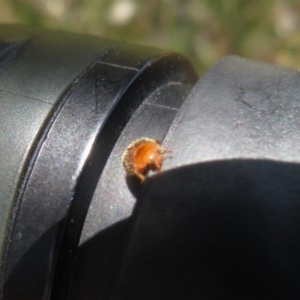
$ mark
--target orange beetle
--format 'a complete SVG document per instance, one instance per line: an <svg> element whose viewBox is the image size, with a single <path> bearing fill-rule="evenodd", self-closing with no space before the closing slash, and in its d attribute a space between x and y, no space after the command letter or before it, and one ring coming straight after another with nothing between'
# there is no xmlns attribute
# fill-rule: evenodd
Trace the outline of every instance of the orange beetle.
<svg viewBox="0 0 300 300"><path fill-rule="evenodd" d="M158 172L161 170L162 165L165 158L164 153L169 152L161 146L161 142L157 140L152 139L143 137L131 143L126 149L123 155L122 159L123 165L126 171L127 176L135 175L139 178L142 183L145 180L146 176L150 170Z"/></svg>

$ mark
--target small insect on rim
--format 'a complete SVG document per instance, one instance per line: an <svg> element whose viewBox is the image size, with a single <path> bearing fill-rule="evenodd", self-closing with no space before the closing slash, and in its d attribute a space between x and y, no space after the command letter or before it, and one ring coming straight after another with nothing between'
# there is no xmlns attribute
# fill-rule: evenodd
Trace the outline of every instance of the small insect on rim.
<svg viewBox="0 0 300 300"><path fill-rule="evenodd" d="M146 178L146 177L150 171L160 172L164 159L166 158L165 153L169 153L173 152L169 149L164 148L159 140L143 137L134 141L128 145L123 154L122 159L123 166L126 172L126 177L132 176L136 176L142 183Z"/></svg>

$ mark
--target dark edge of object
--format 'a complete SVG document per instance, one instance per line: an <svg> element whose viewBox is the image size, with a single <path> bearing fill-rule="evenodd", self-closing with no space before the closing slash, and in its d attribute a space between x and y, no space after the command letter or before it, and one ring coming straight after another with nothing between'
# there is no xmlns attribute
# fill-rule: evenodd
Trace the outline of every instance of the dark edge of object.
<svg viewBox="0 0 300 300"><path fill-rule="evenodd" d="M12 235L16 224L16 218L19 213L20 205L22 204L25 191L28 187L28 183L37 159L40 155L40 150L44 143L50 130L52 130L55 123L59 117L61 111L76 87L78 83L89 71L92 66L88 66L85 70L82 71L70 86L66 87L66 89L62 94L48 116L44 121L44 125L41 129L32 148L31 153L29 154L27 163L23 170L24 171L20 178L20 182L19 193L10 222L11 230L10 236ZM6 262L4 266L5 270L4 280L5 280L3 292L4 298L7 299L31 299L31 297L25 298L27 296L24 291L35 293L35 291L32 287L32 282L35 281L35 288L37 288L37 295L42 296L42 299L48 299L50 290L48 285L51 283L53 275L53 270L44 270L44 273L39 273L40 277L28 274L26 278L24 276L24 270L17 270L16 274L8 279L6 278L7 266L7 261L13 256L13 253L9 253L11 240L5 243L8 245L4 258ZM35 268L39 269L45 262L48 268L52 268L55 262L58 251L57 247L61 238L61 232L64 226L64 221L56 224L48 231L44 233L42 238L29 250L30 254L24 261L30 271L35 275L39 274L34 272ZM99 55L95 60L97 61L101 56L110 54L106 52L104 53L99 53ZM50 250L55 252L51 253L52 259L47 257ZM48 277L46 281L40 281L43 276ZM21 283L16 289L15 281ZM30 207L31 203L27 203L25 206ZM19 225L22 226L22 220L19 220ZM40 265L38 262L39 259L43 260ZM44 290L42 295L40 292ZM35 249L37 244L38 249ZM45 247L46 244L50 247ZM24 284L23 289L21 284ZM110 49L112 52L114 49ZM21 264L23 268L23 262Z"/></svg>
<svg viewBox="0 0 300 300"><path fill-rule="evenodd" d="M90 67L89 64L93 65L93 61L90 61L73 80L70 85L65 87L61 94L45 119L42 126L39 131L31 148L27 157L26 162L19 180L18 195L14 205L8 225L5 244L6 246L2 258L4 274L0 276L4 278L3 287L3 295L0 293L0 300L2 296L6 299L27 299L26 293L31 287L29 282L36 281L36 285L40 284L45 285L45 283L40 281L40 277L31 277L26 275L23 270L19 270L15 278L16 282L24 283L23 290L21 285L16 284L11 280L7 278L7 261L13 254L9 253L11 244L11 237L14 230L16 219L19 214L19 210L22 203L22 199L30 177L44 142L47 138L47 134L51 129L62 109L80 78L84 76ZM22 46L29 45L32 39L42 39L49 33L53 39L61 34L72 37L77 35L57 32L48 30L40 31L33 28L29 28L22 26L12 26L6 25L2 27L9 32L14 28L19 30L16 35L20 35L22 39L18 40L18 36L13 42L4 42L0 50L3 50L3 59L4 63L8 62L13 57L17 50L22 50ZM49 248L43 245L51 244L53 247L53 241L60 238L58 232L62 224L58 224L50 230L46 232L43 237L39 242L40 251L37 255L35 260L29 260L34 257L29 257L27 264L31 267L28 270L32 271L35 267L39 268L38 259L48 259L50 258L42 255L40 258L38 254L46 253L45 254L49 252ZM120 46L120 42L116 43L115 41L103 40L108 46L111 41L111 49L107 48L105 52L100 50L94 54L94 61L98 61L100 57L107 55L113 50ZM44 286L43 299L48 296L49 290L49 286ZM98 38L92 37L91 42L91 52L95 50L92 48L97 45L92 45ZM20 294L20 298L16 298L12 295L16 292ZM85 35L79 35L82 41ZM101 38L99 38L98 44L101 45ZM52 260L46 263L52 263Z"/></svg>
<svg viewBox="0 0 300 300"><path fill-rule="evenodd" d="M81 53L79 54L87 59L78 58L74 63L75 67L71 68L69 76L65 74L69 84L62 86L62 81L60 81L60 94L56 97L51 97L56 103L48 103L45 100L44 103L49 104L49 112L42 122L38 132L36 134L34 140L28 149L24 164L22 165L15 190L16 195L13 201L9 219L6 220L6 233L1 261L0 288L0 298L3 298L3 288L6 272L8 253L10 247L12 230L21 204L19 190L22 194L22 190L27 181L28 169L32 169L40 147L43 140L43 131L50 127L48 123L53 122L56 113L58 113L57 104L62 101L66 97L76 81L85 71L88 66L103 55L108 54L101 46L101 39L94 37L77 34L72 34L48 30L40 30L20 25L1 25L0 28L1 37L0 44L3 56L1 67L4 66L5 70L15 63L14 58L16 58L16 64L20 62L22 55L26 52L31 54L37 52L39 55L38 49L46 50L47 54L51 56L56 48L56 54L61 55L61 53L57 50L61 47L65 52L66 45L72 45L71 50L75 43L82 45L84 40L88 42L71 53L73 55L67 62L74 60L74 52ZM9 87L15 85L18 89L17 93L4 86L4 91L13 96L14 94L19 95L30 101L44 101L27 94L28 90L23 92L23 87L29 87L25 84L18 84L19 77ZM103 44L109 45L113 48L117 47L121 43L103 38ZM42 48L49 42L56 47L47 47L50 49ZM59 40L58 47L50 40L54 41ZM43 88L38 85L33 85L40 90ZM54 82L56 82L56 77L52 77ZM58 74L59 80L61 80L60 74ZM70 37L70 44L67 38ZM23 143L28 143L25 139ZM47 39L45 43L41 42ZM37 55L38 59L42 57ZM46 73L42 71L43 76ZM31 63L35 63L34 59Z"/></svg>
<svg viewBox="0 0 300 300"><path fill-rule="evenodd" d="M196 78L196 76L189 64L179 56L173 55L168 55L152 61L138 79L126 92L120 104L113 113L109 122L104 129L102 138L98 141L106 140L105 136L109 137L113 134L112 130L119 124L119 116L128 109L130 109L130 116L134 118L134 122L128 122L122 133L122 137L128 130L132 135L135 130L147 132L149 126L157 127L156 131L162 140L167 132L172 121L181 105L190 91ZM70 299L97 299L102 298L106 299L110 297L116 276L119 269L122 258L123 252L127 245L127 241L130 235L131 229L131 219L129 216L120 220L119 219L110 226L100 231L77 249L69 260L71 265L70 274L66 273L66 280L71 275L71 280L68 295ZM123 172L119 145L116 152L114 148L113 156L105 163L109 165L109 160L118 159L119 164L115 165L116 169L108 169L100 176L107 176L113 181L115 173L119 181L120 168ZM136 97L142 97L143 101L139 107L147 107L147 117L143 114L146 120L152 120L148 122L137 113L138 109L133 112L129 104ZM156 123L157 118L153 114L157 111L155 108L155 102L161 110L163 108L168 117ZM114 200L106 189L102 194L102 199L108 204L114 205ZM89 175L93 172L89 172L82 182L82 194L87 189L85 182L89 180ZM133 194L136 195L141 186L140 182L134 186ZM76 246L79 238L75 236L73 245ZM78 207L77 211L81 214L86 210ZM122 180L126 180L125 175L122 171ZM118 194L122 194L122 185ZM77 203L82 205L86 202L82 201ZM96 212L100 208L93 207ZM93 221L101 223L101 219ZM70 267L66 266L65 273ZM69 298L64 295L63 299ZM81 228L76 232L80 233ZM62 259L66 262L69 259ZM116 139L112 144L116 144ZM119 188L116 184L114 188ZM92 199L88 198L88 203ZM159 95L157 98L152 96ZM68 248L65 249L66 255ZM150 86L149 83L155 83ZM180 89L177 87L180 83Z"/></svg>
<svg viewBox="0 0 300 300"><path fill-rule="evenodd" d="M136 109L141 105L148 95L164 84L170 81L178 81L189 86L189 91L197 78L192 67L189 62L182 57L172 53L166 54L162 53L145 61L137 73L123 90L117 105L112 112L104 126L99 132L96 138L91 153L79 178L74 196L73 203L70 210L64 233L59 260L58 267L56 271L56 284L53 297L55 299L68 299L70 292L69 290L70 280L76 257L76 252L85 218L97 183L103 169L112 149L120 135L124 127L130 119ZM127 238L130 234L130 224L126 230L122 232L121 238L125 244L121 245L120 254L127 243ZM118 268L118 262L120 257L116 257L116 264ZM168 127L160 130L167 132Z"/></svg>

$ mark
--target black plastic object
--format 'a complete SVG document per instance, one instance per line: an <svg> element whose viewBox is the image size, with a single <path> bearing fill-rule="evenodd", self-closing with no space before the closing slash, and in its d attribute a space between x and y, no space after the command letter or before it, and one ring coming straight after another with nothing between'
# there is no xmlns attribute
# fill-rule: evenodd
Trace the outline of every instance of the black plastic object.
<svg viewBox="0 0 300 300"><path fill-rule="evenodd" d="M148 108L141 120L140 133L144 134L142 128L157 127L154 133L163 138L177 110L195 81L196 77L192 67L185 59L177 55L159 50L129 45L124 43L73 34L67 34L48 31L39 31L17 26L0 26L1 52L0 73L1 133L0 147L1 151L1 200L1 238L2 248L1 279L3 290L3 299L48 299L52 295L54 299L64 298L64 284L73 258L73 253L78 244L84 219L99 177L113 147L124 128L136 110L143 105ZM52 290L53 281L57 288ZM154 120L159 114L159 122Z"/></svg>
<svg viewBox="0 0 300 300"><path fill-rule="evenodd" d="M300 299L300 210L299 123L300 101L299 72L237 57L227 57L212 67L191 91L197 77L192 67L182 56L162 51L94 37L30 29L18 26L0 26L0 162L0 205L1 299L89 299L137 300L144 299ZM164 172L149 177L142 185L136 178L126 178L121 162L122 153L132 141L143 136L158 139L172 152L172 157L164 161Z"/></svg>
<svg viewBox="0 0 300 300"><path fill-rule="evenodd" d="M299 72L236 57L227 57L214 66L197 84L177 115L164 141L167 146L173 150L173 158L165 162L165 172L149 179L142 188L135 211L130 241L114 286L112 300L132 299L298 299L300 295L300 151L298 146L300 142L300 101Z"/></svg>

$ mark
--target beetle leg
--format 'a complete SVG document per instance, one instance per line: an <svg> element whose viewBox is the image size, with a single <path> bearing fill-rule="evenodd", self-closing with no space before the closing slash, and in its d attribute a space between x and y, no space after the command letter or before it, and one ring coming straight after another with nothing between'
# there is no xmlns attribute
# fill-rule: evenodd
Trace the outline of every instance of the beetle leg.
<svg viewBox="0 0 300 300"><path fill-rule="evenodd" d="M168 153L172 153L173 151L172 150L167 148L163 148L161 152L163 154Z"/></svg>
<svg viewBox="0 0 300 300"><path fill-rule="evenodd" d="M155 171L157 172L161 172L162 166L161 164L155 163Z"/></svg>
<svg viewBox="0 0 300 300"><path fill-rule="evenodd" d="M145 181L146 177L141 173L137 171L134 172L134 173L139 179L141 183Z"/></svg>

